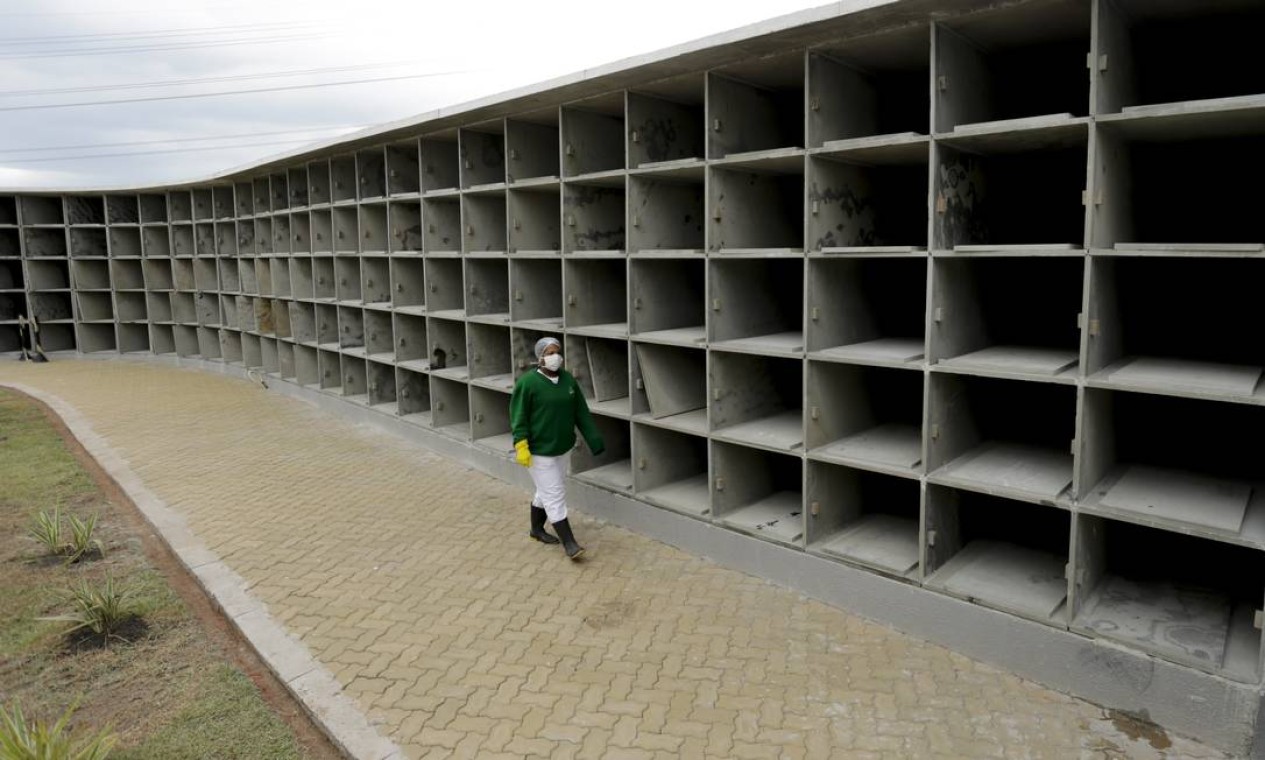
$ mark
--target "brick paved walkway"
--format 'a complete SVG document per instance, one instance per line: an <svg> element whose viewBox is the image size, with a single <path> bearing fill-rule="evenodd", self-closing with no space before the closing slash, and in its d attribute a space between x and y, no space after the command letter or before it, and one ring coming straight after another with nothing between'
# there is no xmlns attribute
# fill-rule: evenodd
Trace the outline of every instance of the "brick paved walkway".
<svg viewBox="0 0 1265 760"><path fill-rule="evenodd" d="M740 758L1073 757L1222 757L1201 745L1162 733L1132 739L1098 708L618 528L577 516L572 521L591 558L579 564L527 538L525 493L385 433L353 424L245 381L196 370L126 361L63 360L46 365L0 364L0 382L25 383L75 407L157 495L185 517L195 534L250 584L251 591L333 674L371 720L412 757Z"/></svg>

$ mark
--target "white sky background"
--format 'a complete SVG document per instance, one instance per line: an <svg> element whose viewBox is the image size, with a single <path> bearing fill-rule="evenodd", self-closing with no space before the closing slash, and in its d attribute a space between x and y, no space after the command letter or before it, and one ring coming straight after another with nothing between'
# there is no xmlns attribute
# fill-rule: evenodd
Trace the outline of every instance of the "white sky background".
<svg viewBox="0 0 1265 760"><path fill-rule="evenodd" d="M473 0L467 1L387 0L0 0L0 187L34 189L140 186L193 180L358 129L473 100L824 3L820 0L730 0L724 3L641 0L633 5L589 0ZM149 98L417 75L428 76L371 83L261 93L90 106L24 108L121 99ZM156 87L108 87L234 76L226 81ZM240 78L314 69L342 69L291 76ZM22 91L73 89L82 91L31 93Z"/></svg>

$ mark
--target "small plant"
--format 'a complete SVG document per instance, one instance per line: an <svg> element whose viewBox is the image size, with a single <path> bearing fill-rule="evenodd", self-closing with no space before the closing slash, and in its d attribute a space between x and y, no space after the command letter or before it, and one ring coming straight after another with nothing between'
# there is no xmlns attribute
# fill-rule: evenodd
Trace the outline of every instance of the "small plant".
<svg viewBox="0 0 1265 760"><path fill-rule="evenodd" d="M117 741L117 737L108 729L76 742L69 731L69 721L77 705L71 705L56 722L50 725L42 721L26 721L19 704L15 702L11 712L0 704L0 756L6 760L106 760Z"/></svg>
<svg viewBox="0 0 1265 760"><path fill-rule="evenodd" d="M124 640L115 633L134 616L133 595L132 589L117 585L113 576L108 576L103 586L96 588L84 580L72 586L66 600L74 604L74 611L65 614L41 618L50 621L69 622L75 624L65 632L72 633L85 629L104 639L107 644L110 638Z"/></svg>
<svg viewBox="0 0 1265 760"><path fill-rule="evenodd" d="M61 554L64 546L60 508L54 508L51 514L46 511L41 511L36 515L34 524L28 529L28 533L39 543L47 548L48 552L52 554Z"/></svg>
<svg viewBox="0 0 1265 760"><path fill-rule="evenodd" d="M70 529L70 540L65 551L67 555L67 563L77 562L94 548L100 555L104 555L104 546L100 540L93 537L97 521L98 515L94 514L85 521L74 515L68 517Z"/></svg>
<svg viewBox="0 0 1265 760"><path fill-rule="evenodd" d="M33 525L28 529L28 533L51 554L64 555L66 565L80 561L91 551L95 549L100 555L104 555L104 546L100 540L93 537L98 518L96 514L85 520L70 514L67 519L70 529L68 534L63 528L60 509L55 507L52 512L42 511L37 514Z"/></svg>

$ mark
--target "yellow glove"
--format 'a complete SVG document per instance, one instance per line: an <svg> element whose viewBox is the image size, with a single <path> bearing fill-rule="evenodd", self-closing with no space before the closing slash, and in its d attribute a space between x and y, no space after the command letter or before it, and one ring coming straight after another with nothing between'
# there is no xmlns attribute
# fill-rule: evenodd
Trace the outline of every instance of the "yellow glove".
<svg viewBox="0 0 1265 760"><path fill-rule="evenodd" d="M515 442L515 461L519 464L525 467L530 467L531 463L531 454L528 447L528 443L526 439Z"/></svg>

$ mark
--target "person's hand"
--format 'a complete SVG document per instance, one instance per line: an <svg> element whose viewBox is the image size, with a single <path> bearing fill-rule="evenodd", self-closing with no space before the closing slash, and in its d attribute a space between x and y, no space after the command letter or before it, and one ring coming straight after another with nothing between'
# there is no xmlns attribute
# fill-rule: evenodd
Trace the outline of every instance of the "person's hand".
<svg viewBox="0 0 1265 760"><path fill-rule="evenodd" d="M515 442L515 461L523 467L530 467L531 463L531 454L528 447L528 443L526 439Z"/></svg>

